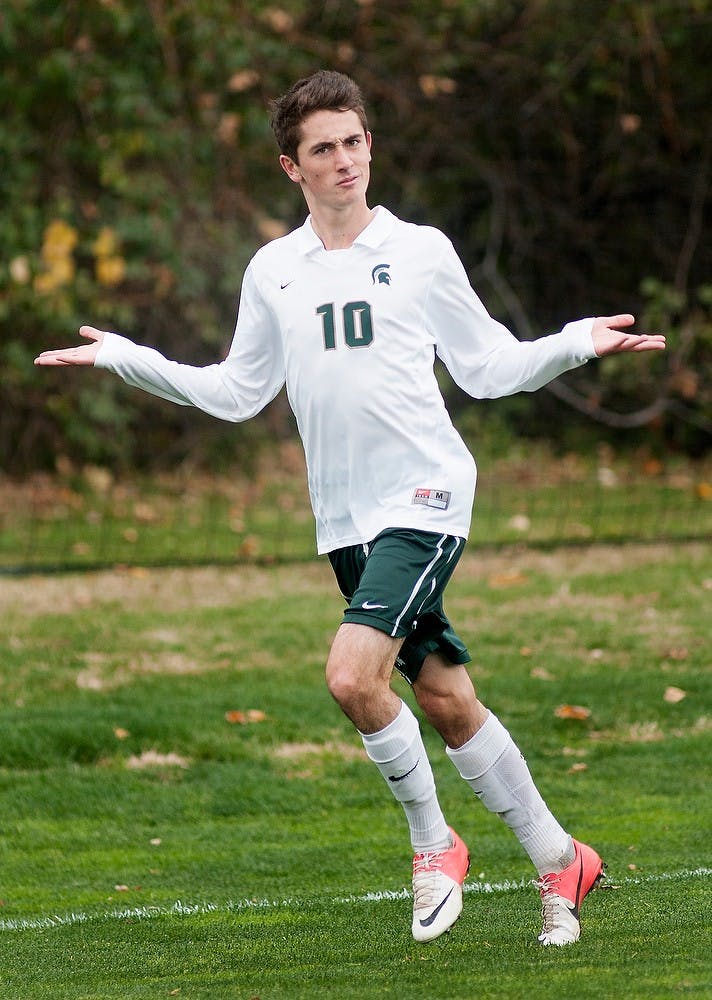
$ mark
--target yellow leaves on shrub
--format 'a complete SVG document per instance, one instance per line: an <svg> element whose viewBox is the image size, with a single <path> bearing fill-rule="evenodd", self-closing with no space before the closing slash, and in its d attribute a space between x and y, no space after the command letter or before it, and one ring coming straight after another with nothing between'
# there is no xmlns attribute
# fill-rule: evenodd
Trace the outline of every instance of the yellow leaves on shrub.
<svg viewBox="0 0 712 1000"><path fill-rule="evenodd" d="M44 235L41 253L43 260L48 261L65 257L72 253L78 241L77 230L64 220L53 220L46 228Z"/></svg>
<svg viewBox="0 0 712 1000"><path fill-rule="evenodd" d="M40 255L43 269L36 276L33 283L34 290L40 295L49 295L70 284L74 279L76 272L74 254L79 238L77 230L65 220L55 219L48 224L44 232ZM95 275L98 283L106 287L115 287L125 278L126 262L119 252L118 238L112 227L102 227L92 245L92 252L95 258ZM26 258L18 257L11 262L11 274L15 282L21 284L30 280L29 265Z"/></svg>
<svg viewBox="0 0 712 1000"><path fill-rule="evenodd" d="M126 267L124 259L118 251L118 240L115 232L111 227L105 226L100 231L92 247L95 258L95 274L98 282L107 287L113 287L121 283L125 276Z"/></svg>
<svg viewBox="0 0 712 1000"><path fill-rule="evenodd" d="M36 292L41 295L51 294L72 281L76 270L73 252L78 240L77 230L63 220L53 220L45 229L40 255L43 263L43 271L35 277L33 285Z"/></svg>
<svg viewBox="0 0 712 1000"><path fill-rule="evenodd" d="M117 247L117 240L115 232L111 227L105 226L100 231L97 237L92 244L92 251L95 257L100 258L110 257L115 254Z"/></svg>
<svg viewBox="0 0 712 1000"><path fill-rule="evenodd" d="M125 262L123 258L119 256L104 258L98 258L95 264L95 271L98 282L103 285L108 287L112 287L121 283L125 276Z"/></svg>

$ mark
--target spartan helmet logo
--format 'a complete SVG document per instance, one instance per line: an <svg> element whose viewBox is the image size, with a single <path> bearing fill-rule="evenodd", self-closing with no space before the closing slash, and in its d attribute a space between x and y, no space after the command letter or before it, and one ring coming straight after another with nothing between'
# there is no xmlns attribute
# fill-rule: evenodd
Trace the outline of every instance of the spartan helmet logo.
<svg viewBox="0 0 712 1000"><path fill-rule="evenodd" d="M390 264L379 264L374 267L372 271L372 281L375 286L376 283L390 285L391 279L389 272Z"/></svg>

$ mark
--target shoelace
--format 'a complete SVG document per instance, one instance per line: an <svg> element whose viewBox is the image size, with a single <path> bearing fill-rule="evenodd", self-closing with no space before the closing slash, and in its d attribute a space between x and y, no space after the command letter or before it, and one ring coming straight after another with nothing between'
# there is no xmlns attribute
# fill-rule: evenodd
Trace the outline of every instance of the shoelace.
<svg viewBox="0 0 712 1000"><path fill-rule="evenodd" d="M560 897L552 893L548 893L542 896L541 916L543 925L542 931L542 935L546 935L557 927L557 917L562 906Z"/></svg>
<svg viewBox="0 0 712 1000"><path fill-rule="evenodd" d="M436 898L438 889L438 877L441 873L441 868L443 861L443 852L425 852L414 857L413 864L413 880L414 902L416 907L423 907L432 905Z"/></svg>
<svg viewBox="0 0 712 1000"><path fill-rule="evenodd" d="M542 898L554 892L556 887L560 881L560 874L554 873L548 873L536 880L532 880L532 884L538 889L542 897Z"/></svg>
<svg viewBox="0 0 712 1000"><path fill-rule="evenodd" d="M531 882L539 890L542 902L541 909L541 914L543 925L541 938L558 927L557 917L562 908L561 897L555 892L561 877L556 873L549 873ZM568 916L568 908L564 907Z"/></svg>

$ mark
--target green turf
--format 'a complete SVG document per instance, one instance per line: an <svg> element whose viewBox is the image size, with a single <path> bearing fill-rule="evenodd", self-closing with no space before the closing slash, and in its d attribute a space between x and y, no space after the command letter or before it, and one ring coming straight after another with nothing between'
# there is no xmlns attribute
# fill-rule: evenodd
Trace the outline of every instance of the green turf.
<svg viewBox="0 0 712 1000"><path fill-rule="evenodd" d="M542 791L564 824L604 854L614 890L596 893L585 903L583 940L571 948L542 950L533 943L538 927L538 902L529 865L512 836L471 797L429 730L426 736L447 817L468 841L474 858L463 916L451 934L430 946L415 946L409 935L409 853L404 819L323 686L323 662L342 606L324 563L267 569L142 571L0 580L0 733L0 872L0 999L157 997L206 998L379 997L465 999L476 997L712 997L710 922L710 678L712 558L706 544L530 552L515 549L465 557L451 586L448 608L473 653L472 674L483 698L501 717L522 747ZM581 721L557 718L560 705L579 705L591 714ZM245 725L227 721L226 712L264 712Z"/></svg>

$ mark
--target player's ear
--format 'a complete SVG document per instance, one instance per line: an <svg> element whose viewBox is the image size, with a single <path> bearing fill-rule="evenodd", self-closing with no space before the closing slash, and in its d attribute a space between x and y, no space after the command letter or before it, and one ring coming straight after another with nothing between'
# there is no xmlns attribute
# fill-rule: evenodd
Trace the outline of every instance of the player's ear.
<svg viewBox="0 0 712 1000"><path fill-rule="evenodd" d="M299 166L291 158L284 154L281 154L279 158L279 163L291 181L295 183L300 183L302 179L302 175Z"/></svg>
<svg viewBox="0 0 712 1000"><path fill-rule="evenodd" d="M365 134L367 146L370 154L372 147L372 135L370 131L366 131Z"/></svg>

